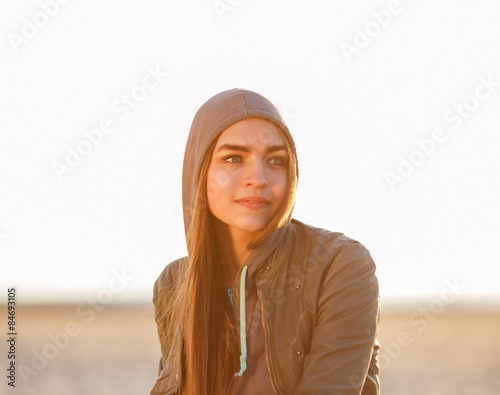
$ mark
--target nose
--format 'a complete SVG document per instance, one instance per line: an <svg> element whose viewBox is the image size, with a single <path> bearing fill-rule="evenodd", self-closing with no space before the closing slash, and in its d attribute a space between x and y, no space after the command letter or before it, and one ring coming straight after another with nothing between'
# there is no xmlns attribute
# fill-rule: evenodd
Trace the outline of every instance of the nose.
<svg viewBox="0 0 500 395"><path fill-rule="evenodd" d="M247 166L247 171L245 177L245 185L252 186L260 188L264 188L268 186L268 180L266 176L264 166L261 161L254 161Z"/></svg>

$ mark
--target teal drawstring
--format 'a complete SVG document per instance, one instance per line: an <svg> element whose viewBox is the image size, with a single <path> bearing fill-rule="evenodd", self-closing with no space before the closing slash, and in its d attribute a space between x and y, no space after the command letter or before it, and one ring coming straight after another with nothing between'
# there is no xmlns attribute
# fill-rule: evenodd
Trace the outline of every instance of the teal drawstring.
<svg viewBox="0 0 500 395"><path fill-rule="evenodd" d="M240 282L240 346L241 350L240 361L240 371L233 376L242 376L245 371L247 367L247 355L246 332L246 320L245 297L245 288L246 274L248 267L244 266L241 273Z"/></svg>

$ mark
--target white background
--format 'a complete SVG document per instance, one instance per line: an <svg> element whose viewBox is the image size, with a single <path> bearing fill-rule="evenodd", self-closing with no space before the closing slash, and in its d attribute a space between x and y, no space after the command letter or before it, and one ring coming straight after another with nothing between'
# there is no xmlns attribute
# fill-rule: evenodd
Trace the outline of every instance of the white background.
<svg viewBox="0 0 500 395"><path fill-rule="evenodd" d="M452 282L460 285L462 298L479 297L499 302L500 259L499 254L500 86L493 87L485 100L473 99L481 79L500 82L499 1L311 1L226 0L222 1L71 1L43 12L43 1L0 2L0 258L2 287L15 286L24 302L69 302L97 295L118 272L127 273L127 286L113 297L115 301L150 301L154 280L166 264L186 254L181 206L181 168L186 139L194 113L205 100L222 90L238 87L255 90L272 100L284 113L297 144L300 169L299 193L294 217L306 223L344 233L361 241L371 252L377 264L383 300L438 296ZM116 127L59 181L53 163L65 164L67 151L86 139L83 132L97 127L106 118ZM437 127L447 135L410 175L390 189L385 172L397 174L400 163L418 149L415 140L427 139ZM149 68L168 73L126 117L111 106L124 95L137 92ZM442 116L466 99L473 108L457 129ZM349 56L342 49L357 43L359 48ZM38 22L35 33L26 26ZM360 37L364 30L372 36Z"/></svg>

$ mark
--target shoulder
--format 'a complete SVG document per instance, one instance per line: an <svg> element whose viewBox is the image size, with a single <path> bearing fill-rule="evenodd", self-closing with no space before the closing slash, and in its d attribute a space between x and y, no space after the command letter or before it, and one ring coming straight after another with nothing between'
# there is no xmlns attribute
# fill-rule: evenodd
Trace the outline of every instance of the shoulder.
<svg viewBox="0 0 500 395"><path fill-rule="evenodd" d="M379 305L379 286L376 274L376 266L368 249L358 241L339 232L335 232L301 223L295 223L298 232L304 236L309 242L306 255L303 260L304 264L306 287L309 297L318 302L319 314L323 314L322 317L328 317L330 313L336 317L347 317L355 311L365 311L367 321L374 323L378 317Z"/></svg>
<svg viewBox="0 0 500 395"><path fill-rule="evenodd" d="M375 271L376 266L368 249L360 242L340 232L336 232L306 224L293 218L292 223L294 230L295 242L299 244L305 249L307 256L307 262L308 266L319 266L329 270L333 270L337 272L347 270L351 271L364 270Z"/></svg>
<svg viewBox="0 0 500 395"><path fill-rule="evenodd" d="M177 288L184 272L189 261L187 256L186 256L173 261L166 265L166 266L160 274L155 282L153 290L153 300L154 304L159 295L164 291L168 290L173 291Z"/></svg>

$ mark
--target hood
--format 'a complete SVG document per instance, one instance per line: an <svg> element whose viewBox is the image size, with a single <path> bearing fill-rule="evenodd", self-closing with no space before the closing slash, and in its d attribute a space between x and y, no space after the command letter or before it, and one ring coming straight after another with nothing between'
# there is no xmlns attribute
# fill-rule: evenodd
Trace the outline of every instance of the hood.
<svg viewBox="0 0 500 395"><path fill-rule="evenodd" d="M197 112L193 120L187 142L184 156L182 180L182 192L184 224L186 235L191 218L194 198L198 186L201 167L203 160L210 145L226 129L239 121L251 118L262 118L270 121L277 125L285 134L294 153L296 153L294 141L284 120L279 111L268 99L253 91L241 89L231 89L217 94L204 103Z"/></svg>

